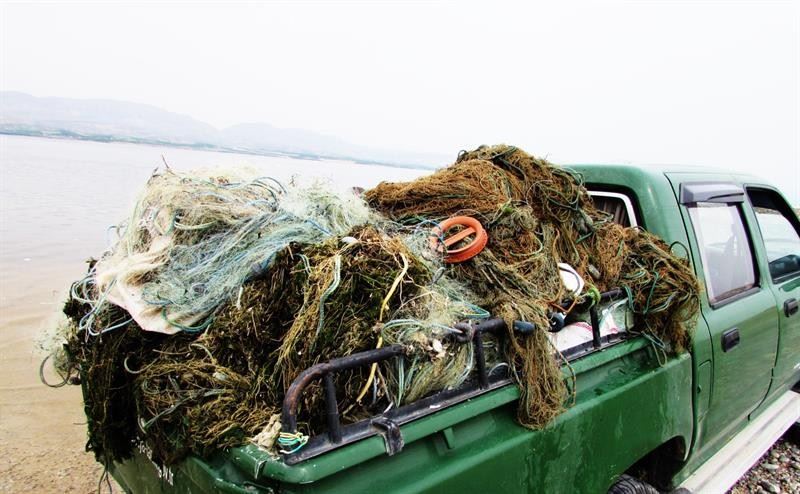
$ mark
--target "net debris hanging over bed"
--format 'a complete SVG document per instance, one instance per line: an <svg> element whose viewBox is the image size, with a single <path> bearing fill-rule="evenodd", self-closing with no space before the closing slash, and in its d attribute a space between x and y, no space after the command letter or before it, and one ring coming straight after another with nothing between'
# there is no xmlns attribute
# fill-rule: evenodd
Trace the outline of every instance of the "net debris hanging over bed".
<svg viewBox="0 0 800 494"><path fill-rule="evenodd" d="M103 463L128 458L136 441L145 441L159 461L171 464L191 453L203 455L256 438L259 444L277 449L303 447L300 439L275 444L276 416L286 390L300 372L317 363L390 344L404 344L406 355L377 365L340 374L336 383L343 420L351 423L445 389L458 387L474 375L471 343L454 344L455 323L495 316L548 328L550 315L577 302L561 282L559 262L573 266L587 286L580 299L612 287L624 287L638 329L673 353L683 351L690 341L689 329L698 309L698 285L687 262L674 256L664 242L643 230L621 227L594 206L577 176L511 146L500 145L462 153L453 165L409 183L382 183L361 197L324 186L285 186L271 179L165 171L151 177L112 250L91 264L87 277L73 285L66 307L65 349L55 361L63 376L80 375L89 427L89 447ZM522 391L517 421L531 429L546 426L565 406L567 394L563 375L544 330L522 335L510 330L504 337L483 340L492 369L508 368ZM457 214L477 218L488 233L487 247L467 261L449 265L430 244L431 227ZM324 430L324 409L318 383L303 395L298 414L301 428L307 436Z"/></svg>

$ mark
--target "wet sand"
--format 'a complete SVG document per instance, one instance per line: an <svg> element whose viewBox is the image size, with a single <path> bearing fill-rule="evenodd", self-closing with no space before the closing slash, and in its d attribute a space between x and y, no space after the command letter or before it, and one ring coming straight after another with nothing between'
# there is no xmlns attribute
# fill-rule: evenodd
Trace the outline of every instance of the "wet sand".
<svg viewBox="0 0 800 494"><path fill-rule="evenodd" d="M55 321L54 315L63 299L62 288L81 275L82 265L59 269L45 269L35 266L19 267L24 277L2 280L0 291L0 372L3 377L0 386L0 492L60 492L81 493L96 492L103 470L91 454L84 451L87 436L79 386L68 385L54 390L41 384L38 373L43 354L35 349L41 331ZM108 487L104 485L103 491L108 493ZM116 485L115 492L122 492Z"/></svg>

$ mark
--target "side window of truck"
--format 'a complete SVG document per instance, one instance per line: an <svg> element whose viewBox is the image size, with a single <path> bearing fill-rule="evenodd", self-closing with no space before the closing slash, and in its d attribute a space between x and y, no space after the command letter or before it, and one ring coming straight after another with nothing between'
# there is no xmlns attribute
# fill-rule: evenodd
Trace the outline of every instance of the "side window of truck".
<svg viewBox="0 0 800 494"><path fill-rule="evenodd" d="M632 201L627 195L618 192L614 192L590 190L589 193L595 207L611 215L614 222L626 227L638 225Z"/></svg>
<svg viewBox="0 0 800 494"><path fill-rule="evenodd" d="M756 286L756 274L751 245L744 224L740 207L736 204L697 202L688 209L699 247L709 301L714 305Z"/></svg>
<svg viewBox="0 0 800 494"><path fill-rule="evenodd" d="M800 274L800 230L800 225L796 216L788 205L779 194L771 190L748 187L747 194L755 212L758 224L766 249L769 266L770 275L775 282Z"/></svg>

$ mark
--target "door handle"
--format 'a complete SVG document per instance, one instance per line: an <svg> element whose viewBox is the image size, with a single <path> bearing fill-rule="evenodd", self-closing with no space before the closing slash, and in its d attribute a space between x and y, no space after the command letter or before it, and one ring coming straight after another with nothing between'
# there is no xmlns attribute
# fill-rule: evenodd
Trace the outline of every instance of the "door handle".
<svg viewBox="0 0 800 494"><path fill-rule="evenodd" d="M736 346L740 343L740 336L738 328L732 328L722 333L721 339L723 352L727 352L731 349Z"/></svg>
<svg viewBox="0 0 800 494"><path fill-rule="evenodd" d="M784 303L784 312L787 318L797 313L799 307L797 299L793 298L787 299Z"/></svg>

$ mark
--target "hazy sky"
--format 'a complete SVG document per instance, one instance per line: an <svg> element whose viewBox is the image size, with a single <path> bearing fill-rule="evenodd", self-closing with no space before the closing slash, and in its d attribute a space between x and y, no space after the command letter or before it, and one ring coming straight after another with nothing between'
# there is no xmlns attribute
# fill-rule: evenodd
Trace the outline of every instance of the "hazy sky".
<svg viewBox="0 0 800 494"><path fill-rule="evenodd" d="M440 152L449 154L484 143L508 142L558 162L613 162L704 164L758 173L777 183L796 205L800 200L800 0L796 1L652 1L428 3L394 2L128 5L118 4L2 4L1 87L41 96L102 97L147 103L198 118L219 127L247 121L265 121L281 127L299 127L336 135L353 142L387 148Z"/></svg>

